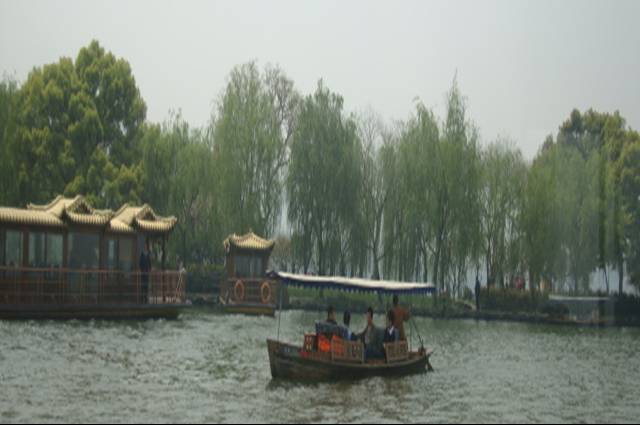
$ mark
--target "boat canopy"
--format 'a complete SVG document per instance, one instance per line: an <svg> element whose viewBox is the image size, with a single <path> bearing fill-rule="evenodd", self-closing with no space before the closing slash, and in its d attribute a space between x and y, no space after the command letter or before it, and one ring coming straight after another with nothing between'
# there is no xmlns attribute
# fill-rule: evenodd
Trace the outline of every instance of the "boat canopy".
<svg viewBox="0 0 640 425"><path fill-rule="evenodd" d="M340 290L352 292L370 292L388 294L424 294L437 292L435 286L429 283L416 283L392 281L362 279L360 278L350 278L334 276L314 276L273 271L269 273L272 278L277 279L284 285L311 289L323 289Z"/></svg>

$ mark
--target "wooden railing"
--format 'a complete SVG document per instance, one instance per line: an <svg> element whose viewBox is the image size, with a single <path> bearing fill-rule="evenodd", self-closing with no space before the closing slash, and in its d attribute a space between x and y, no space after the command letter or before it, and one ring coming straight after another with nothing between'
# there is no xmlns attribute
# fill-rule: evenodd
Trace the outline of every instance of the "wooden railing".
<svg viewBox="0 0 640 425"><path fill-rule="evenodd" d="M28 268L0 267L0 305L37 305L132 304L180 304L185 302L186 273L163 271L152 271L148 273L105 270L80 270L53 268Z"/></svg>

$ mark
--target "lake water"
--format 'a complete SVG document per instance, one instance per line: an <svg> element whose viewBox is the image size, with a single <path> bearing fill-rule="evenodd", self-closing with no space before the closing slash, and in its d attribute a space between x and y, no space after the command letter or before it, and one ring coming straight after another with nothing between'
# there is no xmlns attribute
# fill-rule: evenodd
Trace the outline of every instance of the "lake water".
<svg viewBox="0 0 640 425"><path fill-rule="evenodd" d="M178 321L112 322L0 322L0 422L407 422L636 422L640 416L640 329L592 329L496 322L414 319L427 346L436 349L431 361L436 372L402 378L376 378L354 382L303 384L271 381L265 339L276 335L278 319L223 315L197 309L182 315ZM321 313L290 311L282 313L280 339L301 343L302 333L311 329ZM365 318L353 317L354 330L362 326Z"/></svg>

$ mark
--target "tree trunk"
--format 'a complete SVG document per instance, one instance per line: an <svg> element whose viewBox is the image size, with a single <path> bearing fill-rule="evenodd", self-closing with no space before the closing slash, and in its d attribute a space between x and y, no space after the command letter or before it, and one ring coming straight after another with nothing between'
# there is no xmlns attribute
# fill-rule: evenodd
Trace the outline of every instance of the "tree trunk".
<svg viewBox="0 0 640 425"><path fill-rule="evenodd" d="M373 264L373 272L372 279L375 280L380 280L380 273L378 261L375 254L374 253Z"/></svg>
<svg viewBox="0 0 640 425"><path fill-rule="evenodd" d="M439 289L439 278L438 274L439 272L440 252L439 248L436 249L436 254L434 258L433 279L433 283L437 289L438 287Z"/></svg>
<svg viewBox="0 0 640 425"><path fill-rule="evenodd" d="M620 258L618 263L619 279L619 295L623 294L624 274L624 262L622 258Z"/></svg>

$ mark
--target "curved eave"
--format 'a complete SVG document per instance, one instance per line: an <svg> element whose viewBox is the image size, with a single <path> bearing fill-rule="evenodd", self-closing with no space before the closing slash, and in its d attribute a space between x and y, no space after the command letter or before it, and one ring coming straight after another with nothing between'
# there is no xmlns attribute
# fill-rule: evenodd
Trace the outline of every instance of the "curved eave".
<svg viewBox="0 0 640 425"><path fill-rule="evenodd" d="M256 235L252 231L244 235L238 235L234 234L227 237L223 243L225 249L232 248L235 250L244 251L251 251L263 253L267 253L271 252L275 245L275 241L264 239Z"/></svg>
<svg viewBox="0 0 640 425"><path fill-rule="evenodd" d="M131 227L117 220L111 220L107 229L107 232L111 233L128 234L136 234L135 230Z"/></svg>
<svg viewBox="0 0 640 425"><path fill-rule="evenodd" d="M171 232L177 223L177 219L173 217L170 218L159 219L158 221L142 220L136 218L135 223L137 228L144 232L153 233L162 233L162 234Z"/></svg>
<svg viewBox="0 0 640 425"><path fill-rule="evenodd" d="M64 228L65 224L63 221L48 213L43 211L33 211L11 208L0 208L0 223L5 223L19 225L33 225Z"/></svg>
<svg viewBox="0 0 640 425"><path fill-rule="evenodd" d="M90 214L82 214L70 212L67 211L65 214L70 221L75 224L78 224L94 226L105 226L109 223L110 217L106 215Z"/></svg>
<svg viewBox="0 0 640 425"><path fill-rule="evenodd" d="M271 252L275 244L268 245L245 243L242 244L230 243L231 247L236 250L249 251L253 251L265 253Z"/></svg>

